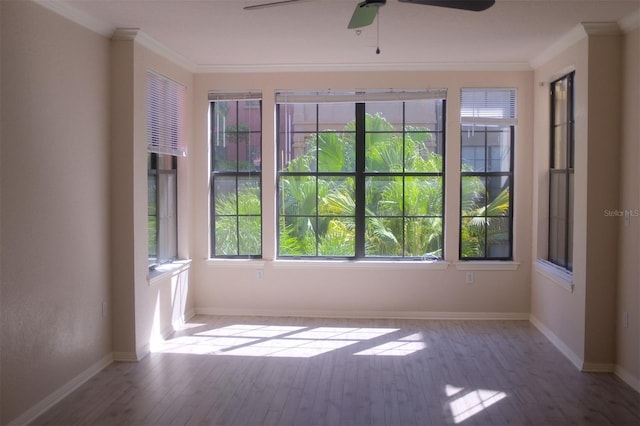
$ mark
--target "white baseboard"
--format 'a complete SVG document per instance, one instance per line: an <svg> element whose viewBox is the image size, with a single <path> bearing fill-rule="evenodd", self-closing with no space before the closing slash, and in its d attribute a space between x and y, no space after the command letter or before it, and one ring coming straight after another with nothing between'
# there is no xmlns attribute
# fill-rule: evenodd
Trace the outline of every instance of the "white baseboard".
<svg viewBox="0 0 640 426"><path fill-rule="evenodd" d="M614 369L614 374L634 389L635 391L640 392L640 378L637 376L631 373L627 370L618 365L616 365Z"/></svg>
<svg viewBox="0 0 640 426"><path fill-rule="evenodd" d="M357 319L420 319L443 320L529 320L529 313L521 313L483 312L441 312L419 311L351 311L295 310L278 310L244 309L206 308L201 307L194 310L195 314L202 315L235 316L258 316L273 317L334 318Z"/></svg>
<svg viewBox="0 0 640 426"><path fill-rule="evenodd" d="M136 352L113 352L113 361L118 362L136 362L140 361L146 357L149 353L149 345L145 345L137 350Z"/></svg>
<svg viewBox="0 0 640 426"><path fill-rule="evenodd" d="M29 424L35 420L41 415L57 403L70 394L86 382L113 362L114 358L112 354L108 354L100 360L89 367L49 395L15 419L8 423L8 426L13 426Z"/></svg>
<svg viewBox="0 0 640 426"><path fill-rule="evenodd" d="M584 362L582 368L582 372L597 373L614 373L615 369L615 364L607 363L596 363Z"/></svg>
<svg viewBox="0 0 640 426"><path fill-rule="evenodd" d="M584 365L583 360L568 347L561 339L534 316L530 315L529 319L532 324L555 346L568 360L572 362L577 369L583 371Z"/></svg>

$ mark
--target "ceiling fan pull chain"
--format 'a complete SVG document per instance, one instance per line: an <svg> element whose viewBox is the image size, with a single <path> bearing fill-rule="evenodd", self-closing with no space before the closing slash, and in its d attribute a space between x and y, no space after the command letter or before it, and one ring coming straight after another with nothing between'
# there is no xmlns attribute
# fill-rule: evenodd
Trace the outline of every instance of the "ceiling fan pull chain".
<svg viewBox="0 0 640 426"><path fill-rule="evenodd" d="M376 43L377 45L376 50L376 54L380 54L379 39L380 18L380 11L379 8L377 12L376 23L377 27L376 32L376 39L377 37Z"/></svg>

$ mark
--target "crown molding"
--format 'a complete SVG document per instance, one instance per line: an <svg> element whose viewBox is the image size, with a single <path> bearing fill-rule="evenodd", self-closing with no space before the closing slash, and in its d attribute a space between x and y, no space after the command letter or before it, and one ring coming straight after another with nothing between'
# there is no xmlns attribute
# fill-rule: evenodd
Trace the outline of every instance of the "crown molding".
<svg viewBox="0 0 640 426"><path fill-rule="evenodd" d="M590 36L600 36L617 35L622 34L619 25L615 22L585 22L580 25L583 27L585 33Z"/></svg>
<svg viewBox="0 0 640 426"><path fill-rule="evenodd" d="M67 19L105 37L110 37L116 28L108 23L91 16L71 6L67 3L54 0L32 0L37 4L49 10L54 12Z"/></svg>
<svg viewBox="0 0 640 426"><path fill-rule="evenodd" d="M621 30L626 33L630 32L640 27L640 8L632 13L624 17L617 22Z"/></svg>
<svg viewBox="0 0 640 426"><path fill-rule="evenodd" d="M585 37L590 36L594 36L617 35L621 34L620 26L614 22L585 22L577 25L568 32L531 61L529 65L532 69L536 69L548 61Z"/></svg>
<svg viewBox="0 0 640 426"><path fill-rule="evenodd" d="M221 73L259 73L282 72L337 72L360 71L403 71L407 72L414 71L473 71L477 72L486 71L531 71L532 69L528 63L522 62L496 63L462 63L454 62L452 63L358 63L327 63L305 64L248 64L210 65L202 64L196 66L195 72L203 74L208 73L212 74Z"/></svg>
<svg viewBox="0 0 640 426"><path fill-rule="evenodd" d="M196 72L196 65L183 56L170 49L147 34L139 28L117 28L111 36L111 40L122 41L133 41L137 42L144 47L165 58L187 70L193 73Z"/></svg>
<svg viewBox="0 0 640 426"><path fill-rule="evenodd" d="M535 69L542 65L558 54L574 44L586 36L583 26L581 24L577 25L551 45L539 55L534 58L530 63L531 68Z"/></svg>

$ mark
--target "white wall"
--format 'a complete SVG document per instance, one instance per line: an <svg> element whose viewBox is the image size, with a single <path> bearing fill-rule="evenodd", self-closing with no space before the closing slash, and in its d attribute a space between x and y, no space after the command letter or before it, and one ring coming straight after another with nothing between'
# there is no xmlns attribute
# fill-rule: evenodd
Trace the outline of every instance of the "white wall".
<svg viewBox="0 0 640 426"><path fill-rule="evenodd" d="M197 313L231 313L368 316L457 316L470 317L497 316L526 318L529 311L530 281L530 257L532 145L532 72L381 72L325 73L196 74L194 111L195 115L191 170L192 200L191 252L193 260L192 271ZM365 89L390 88L448 88L447 108L445 260L452 262L445 271L417 262L324 262L275 260L275 180L274 93L276 89ZM515 146L515 261L514 270L475 270L475 284L465 284L465 271L456 269L458 246L459 176L460 163L459 99L461 87L516 87L518 91L518 121ZM207 92L211 90L260 90L263 96L263 251L264 261L207 260L209 253L209 192L207 124ZM264 270L263 280L257 280L257 270Z"/></svg>
<svg viewBox="0 0 640 426"><path fill-rule="evenodd" d="M87 370L108 362L111 350L111 330L109 313L103 317L102 302L110 303L109 241L109 43L106 39L30 2L4 2L0 3L2 42L2 140L1 189L2 223L1 334L2 394L0 423L5 424L28 411Z"/></svg>

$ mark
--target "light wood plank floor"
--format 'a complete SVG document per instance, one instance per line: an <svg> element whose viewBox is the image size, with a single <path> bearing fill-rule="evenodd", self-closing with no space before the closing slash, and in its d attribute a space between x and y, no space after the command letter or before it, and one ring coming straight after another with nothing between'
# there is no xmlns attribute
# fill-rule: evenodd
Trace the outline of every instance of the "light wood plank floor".
<svg viewBox="0 0 640 426"><path fill-rule="evenodd" d="M640 397L635 391L613 375L580 373L542 334L526 321L349 320L325 319L197 316L181 331L154 347L152 354L139 363L114 363L36 420L37 425L421 425L461 424L466 425L640 425Z"/></svg>

